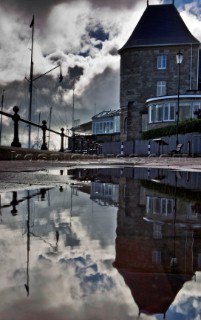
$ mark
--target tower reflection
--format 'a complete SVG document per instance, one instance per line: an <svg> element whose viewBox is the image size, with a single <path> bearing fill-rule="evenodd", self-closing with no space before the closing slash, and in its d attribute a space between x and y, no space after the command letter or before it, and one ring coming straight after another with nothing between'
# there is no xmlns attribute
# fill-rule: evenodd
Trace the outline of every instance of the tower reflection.
<svg viewBox="0 0 201 320"><path fill-rule="evenodd" d="M197 188L185 189L186 185L186 177L174 172L167 176L162 174L163 179L156 178L156 170L150 170L148 180L144 178L146 173L135 173L142 179L136 179L125 177L120 177L120 186L119 205L117 222L116 253L114 266L122 276L125 282L130 289L133 297L139 309L139 317L142 313L147 314L163 314L165 319L166 313L178 293L183 286L185 282L191 280L194 276L196 271L201 270L200 257L201 259L201 217L197 208L195 200L200 199L201 191Z"/></svg>

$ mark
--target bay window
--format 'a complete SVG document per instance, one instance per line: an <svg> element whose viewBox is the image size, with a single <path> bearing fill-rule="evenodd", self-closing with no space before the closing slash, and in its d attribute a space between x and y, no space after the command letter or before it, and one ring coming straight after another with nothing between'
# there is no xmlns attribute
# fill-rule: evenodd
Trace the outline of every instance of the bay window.
<svg viewBox="0 0 201 320"><path fill-rule="evenodd" d="M155 104L149 105L148 112L149 110L149 123L162 122L176 121L175 120L175 103L168 103L162 104Z"/></svg>

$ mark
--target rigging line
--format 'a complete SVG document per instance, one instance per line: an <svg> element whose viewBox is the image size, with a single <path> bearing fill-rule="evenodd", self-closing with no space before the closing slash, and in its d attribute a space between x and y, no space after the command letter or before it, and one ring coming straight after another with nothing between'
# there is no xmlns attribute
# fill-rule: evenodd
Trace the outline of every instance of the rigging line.
<svg viewBox="0 0 201 320"><path fill-rule="evenodd" d="M63 124L60 119L59 119L55 117L54 118L52 122L52 127L53 125L59 128L61 128L62 124Z"/></svg>
<svg viewBox="0 0 201 320"><path fill-rule="evenodd" d="M27 103L27 82L25 77L24 79L24 104L26 107Z"/></svg>
<svg viewBox="0 0 201 320"><path fill-rule="evenodd" d="M63 115L60 115L59 120L60 120L60 124L62 124L63 126L64 122L66 126L67 121L64 119L65 118L61 116ZM63 110L62 109L62 111L63 111ZM63 113L62 112L62 114L63 114ZM64 112L64 114L65 114L65 113Z"/></svg>
<svg viewBox="0 0 201 320"><path fill-rule="evenodd" d="M55 112L53 115L51 120L52 126L52 127L55 126L58 128L61 128L61 126L63 123L64 122L60 120L60 117L58 117L58 113L57 111L57 115L56 117Z"/></svg>

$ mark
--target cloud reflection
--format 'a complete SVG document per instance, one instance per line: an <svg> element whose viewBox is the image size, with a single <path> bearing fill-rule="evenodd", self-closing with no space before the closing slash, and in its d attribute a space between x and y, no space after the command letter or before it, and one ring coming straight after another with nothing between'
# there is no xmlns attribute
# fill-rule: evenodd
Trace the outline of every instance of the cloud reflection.
<svg viewBox="0 0 201 320"><path fill-rule="evenodd" d="M66 201L61 201L63 194L58 192L58 187L54 191L50 190L51 197L50 206L44 207L44 202L36 201L36 197L31 200L30 206L32 210L30 227L32 233L30 237L29 272L29 298L23 285L26 283L27 239L25 230L27 202L21 202L18 206L18 213L14 218L8 211L3 213L3 222L0 235L1 274L0 307L0 319L8 320L13 319L17 320L32 319L42 320L47 319L62 320L67 318L76 319L108 319L108 313L111 319L133 319L133 315L138 313L130 292L122 278L112 266L114 259L114 244L115 232L111 237L110 232L116 223L116 208L104 208L105 213L101 217L100 207L93 218L98 218L98 230L88 227L91 217L89 195L80 193L74 199L73 215L71 223L72 233L76 233L80 240L78 245L70 248L67 244L64 233L60 232L57 251L55 235L52 227L45 232L50 221L49 217L57 217L57 227L69 222L69 211L63 209L71 205L68 201L70 189L66 189ZM8 220L15 221L15 227L10 229ZM109 216L107 222L111 226L105 229L105 215ZM103 236L109 239L103 244L98 239ZM18 192L18 199L22 198L23 192ZM10 196L4 196L4 201L10 200ZM38 222L42 218L42 225ZM68 212L66 216L63 212ZM45 236L41 233L42 229Z"/></svg>

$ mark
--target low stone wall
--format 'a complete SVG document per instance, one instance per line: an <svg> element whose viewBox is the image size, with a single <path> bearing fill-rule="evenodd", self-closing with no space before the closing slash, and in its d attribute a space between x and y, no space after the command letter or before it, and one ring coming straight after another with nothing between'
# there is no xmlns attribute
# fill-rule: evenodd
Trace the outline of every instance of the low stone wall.
<svg viewBox="0 0 201 320"><path fill-rule="evenodd" d="M3 160L13 161L22 160L26 160L30 161L34 160L43 161L47 160L50 161L64 161L80 159L97 159L102 157L102 155L84 154L68 153L43 150L30 149L22 148L8 147L4 146L0 146L0 161Z"/></svg>
<svg viewBox="0 0 201 320"><path fill-rule="evenodd" d="M102 147L102 151L104 155L111 153L116 156L120 153L121 147L123 150L123 154L126 156L134 155L139 156L149 156L151 153L158 156L162 154L170 155L172 151L176 149L176 140L177 138L175 134L171 136L159 137L166 143L163 145L161 145L153 139L147 140L143 140L141 139L129 141L119 142L104 143ZM201 155L201 133L189 133L185 134L178 134L178 140L182 145L181 154L186 154L184 155L195 157Z"/></svg>

